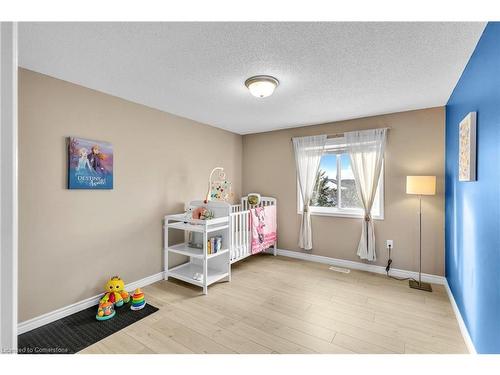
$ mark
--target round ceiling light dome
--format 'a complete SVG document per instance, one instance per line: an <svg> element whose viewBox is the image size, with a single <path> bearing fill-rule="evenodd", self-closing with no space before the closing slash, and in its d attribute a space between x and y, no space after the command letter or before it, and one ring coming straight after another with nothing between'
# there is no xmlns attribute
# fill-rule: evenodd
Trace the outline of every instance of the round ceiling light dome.
<svg viewBox="0 0 500 375"><path fill-rule="evenodd" d="M279 81L275 78L271 76L265 75L254 76L249 78L245 81L245 85L253 96L260 98L268 97L268 96L272 95L274 91L279 84Z"/></svg>

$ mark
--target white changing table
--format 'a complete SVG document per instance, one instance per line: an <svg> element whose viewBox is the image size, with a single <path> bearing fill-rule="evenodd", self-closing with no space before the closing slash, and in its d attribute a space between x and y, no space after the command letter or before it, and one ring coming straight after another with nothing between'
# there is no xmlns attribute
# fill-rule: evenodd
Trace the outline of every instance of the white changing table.
<svg viewBox="0 0 500 375"><path fill-rule="evenodd" d="M168 277L172 277L198 286L203 288L203 294L208 294L208 286L223 279L231 280L230 256L229 247L229 213L230 207L227 203L219 202L208 202L207 208L214 212L216 218L208 220L199 220L186 217L184 213L164 216L164 279L168 281ZM169 230L174 229L202 233L203 235L203 249L189 247L187 241L173 245L169 245ZM207 242L210 235L218 235L222 236L222 244L221 249L217 253L207 254ZM176 253L189 257L188 262L169 269L168 263L169 253ZM195 201L190 203L191 208L203 205L203 201ZM202 281L192 278L197 272L203 275Z"/></svg>

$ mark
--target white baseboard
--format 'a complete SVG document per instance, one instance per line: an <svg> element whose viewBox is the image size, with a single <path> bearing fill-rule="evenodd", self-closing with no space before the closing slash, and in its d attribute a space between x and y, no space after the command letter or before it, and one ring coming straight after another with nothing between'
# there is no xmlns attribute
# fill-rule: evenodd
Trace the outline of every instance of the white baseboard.
<svg viewBox="0 0 500 375"><path fill-rule="evenodd" d="M315 262L342 267L364 271L381 274L386 274L385 267L376 265L352 261L333 258L300 252L280 249L277 249L277 254L283 256ZM413 278L418 279L418 272L391 268L390 275L401 278ZM422 281L436 284L445 285L446 281L446 277L422 273Z"/></svg>
<svg viewBox="0 0 500 375"><path fill-rule="evenodd" d="M463 319L460 311L447 281L446 279L445 283L445 287L452 306L454 312L457 320L463 337L470 354L477 354L477 352L466 325Z"/></svg>
<svg viewBox="0 0 500 375"><path fill-rule="evenodd" d="M18 334L22 334L72 314L87 308L97 305L103 293L97 295L56 310L22 322L18 324ZM132 291L137 288L141 288L163 279L163 272L161 272L125 285L125 290Z"/></svg>

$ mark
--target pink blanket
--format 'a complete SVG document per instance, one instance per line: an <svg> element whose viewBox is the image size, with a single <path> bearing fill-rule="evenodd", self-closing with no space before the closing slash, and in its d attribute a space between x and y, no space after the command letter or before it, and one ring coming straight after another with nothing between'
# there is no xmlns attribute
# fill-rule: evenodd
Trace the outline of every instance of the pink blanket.
<svg viewBox="0 0 500 375"><path fill-rule="evenodd" d="M277 237L276 231L277 227L276 222L276 206L267 206L263 207L259 207L250 209L251 225L251 251L253 255L266 249L275 244Z"/></svg>

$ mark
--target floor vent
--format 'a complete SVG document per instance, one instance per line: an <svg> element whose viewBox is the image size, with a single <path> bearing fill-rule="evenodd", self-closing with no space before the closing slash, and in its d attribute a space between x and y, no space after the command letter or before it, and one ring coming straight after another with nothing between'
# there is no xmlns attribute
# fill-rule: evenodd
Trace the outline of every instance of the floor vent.
<svg viewBox="0 0 500 375"><path fill-rule="evenodd" d="M346 268L338 267L334 266L330 266L329 269L330 270L337 272L344 273L350 273L350 269Z"/></svg>

